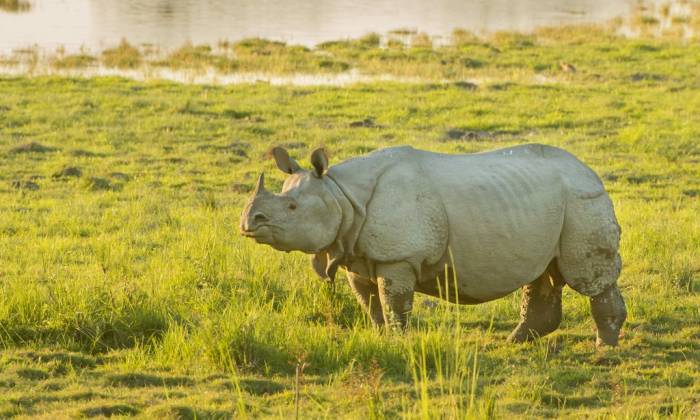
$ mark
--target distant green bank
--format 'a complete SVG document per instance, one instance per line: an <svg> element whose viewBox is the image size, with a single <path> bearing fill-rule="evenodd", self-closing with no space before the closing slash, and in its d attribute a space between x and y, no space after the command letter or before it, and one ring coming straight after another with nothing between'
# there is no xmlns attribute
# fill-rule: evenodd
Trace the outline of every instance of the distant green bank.
<svg viewBox="0 0 700 420"><path fill-rule="evenodd" d="M0 64L6 67L21 66L29 73L38 71L83 71L95 68L118 70L126 74L141 73L147 75L164 69L195 74L208 72L222 76L240 74L286 75L297 74L335 75L342 74L384 75L399 78L414 78L432 81L461 81L473 79L536 78L542 82L576 80L594 81L603 76L628 77L637 73L643 78L646 72L638 66L652 53L662 50L669 54L686 54L685 48L690 48L686 70L693 71L691 64L697 62L697 47L700 42L700 2L688 2L682 14L663 7L651 8L641 5L631 17L600 24L540 28L531 33L503 32L477 34L458 29L445 39L410 30L397 30L384 34L370 33L360 38L325 42L312 48L257 38L246 39L234 42L221 41L214 45L200 45L186 44L174 50L164 50L153 44L134 45L125 39L118 45L99 52L83 51L71 54L60 48L56 51L42 51L31 48L0 56Z"/></svg>
<svg viewBox="0 0 700 420"><path fill-rule="evenodd" d="M700 154L700 43L683 39L623 39L603 31L571 32L551 30L535 35L503 35L487 41L467 38L460 44L442 48L380 48L372 38L324 46L324 50L341 52L324 59L363 69L453 79L434 83L377 83L338 87L271 86L265 83L219 86L130 81L122 78L0 77L0 417L131 416L178 418L291 417L298 406L302 417L509 418L513 417L692 418L700 413ZM613 199L622 229L623 270L620 283L630 314L619 349L597 352L587 299L565 288L563 324L556 334L531 344L509 345L504 340L518 320L519 294L487 304L464 308L419 297L406 335L391 335L372 330L341 276L335 293L314 276L305 255L276 253L237 235L239 212L259 173L265 170L270 190L280 188L283 176L264 155L271 145L283 145L305 165L311 148L322 144L332 153L331 164L386 146L402 144L448 153L467 153L533 141L562 147L576 154L600 174ZM321 64L290 58L290 47L258 41L232 47L255 52L255 65L295 69ZM552 77L546 84L517 76L522 73ZM475 83L456 79L492 75Z"/></svg>

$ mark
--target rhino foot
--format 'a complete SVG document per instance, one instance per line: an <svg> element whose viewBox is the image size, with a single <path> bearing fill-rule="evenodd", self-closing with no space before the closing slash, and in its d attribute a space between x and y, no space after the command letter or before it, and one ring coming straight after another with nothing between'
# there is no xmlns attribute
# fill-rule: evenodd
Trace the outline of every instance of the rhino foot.
<svg viewBox="0 0 700 420"><path fill-rule="evenodd" d="M539 334L528 326L527 323L520 322L508 337L508 341L512 343L521 343L533 340L539 336Z"/></svg>
<svg viewBox="0 0 700 420"><path fill-rule="evenodd" d="M510 335L507 341L518 343L532 340L546 335L557 329L560 323L562 315L562 294L563 282L557 272L553 272L551 264L550 268L535 281L523 287L522 301L520 315L520 322Z"/></svg>

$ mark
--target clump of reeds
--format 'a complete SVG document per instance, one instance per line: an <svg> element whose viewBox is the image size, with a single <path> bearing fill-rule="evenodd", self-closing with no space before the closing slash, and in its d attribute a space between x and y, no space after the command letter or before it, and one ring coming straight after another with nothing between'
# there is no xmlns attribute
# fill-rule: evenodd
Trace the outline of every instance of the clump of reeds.
<svg viewBox="0 0 700 420"><path fill-rule="evenodd" d="M96 58L86 53L80 52L82 53L64 56L60 56L53 59L50 64L54 67L59 69L76 68L80 68L87 67L93 65L97 62Z"/></svg>
<svg viewBox="0 0 700 420"><path fill-rule="evenodd" d="M0 0L0 10L16 13L29 11L31 8L31 3L23 0Z"/></svg>
<svg viewBox="0 0 700 420"><path fill-rule="evenodd" d="M102 58L105 65L110 67L114 67L122 69L132 69L137 67L141 64L143 60L141 52L127 41L123 38L119 45L116 47L105 50L102 54Z"/></svg>

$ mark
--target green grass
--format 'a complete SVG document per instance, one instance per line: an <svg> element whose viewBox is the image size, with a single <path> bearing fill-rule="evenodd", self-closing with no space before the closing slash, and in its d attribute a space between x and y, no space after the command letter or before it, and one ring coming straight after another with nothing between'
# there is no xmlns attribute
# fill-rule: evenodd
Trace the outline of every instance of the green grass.
<svg viewBox="0 0 700 420"><path fill-rule="evenodd" d="M291 417L295 411L296 366L305 366L299 380L300 412L303 417L560 417L685 418L699 415L700 410L700 87L695 64L700 60L700 44L677 40L622 40L594 30L584 40L576 30L560 44L555 39L568 29L550 29L535 35L499 34L487 45L461 33L463 45L452 53L456 64L469 58L469 71L493 72L502 78L476 86L463 83L373 84L348 87L276 87L265 84L206 86L115 79L0 78L0 399L0 417L127 415L191 418L244 417ZM403 144L443 152L473 152L527 142L538 142L565 147L600 173L614 201L622 230L623 271L620 283L630 314L619 349L597 352L587 299L565 288L563 324L555 334L532 344L509 345L504 340L517 321L519 293L488 304L462 308L420 297L406 335L391 335L372 330L341 277L334 293L313 275L306 255L279 253L237 236L240 210L259 172L265 169L272 189L280 188L283 176L264 155L271 145L283 144L306 165L309 151L321 144L332 152L332 163L382 147ZM556 74L562 61L575 64L577 71L559 75L551 84L537 84L519 74ZM372 55L375 40L368 38L348 46L325 45ZM255 42L246 49L274 53L277 44Z"/></svg>

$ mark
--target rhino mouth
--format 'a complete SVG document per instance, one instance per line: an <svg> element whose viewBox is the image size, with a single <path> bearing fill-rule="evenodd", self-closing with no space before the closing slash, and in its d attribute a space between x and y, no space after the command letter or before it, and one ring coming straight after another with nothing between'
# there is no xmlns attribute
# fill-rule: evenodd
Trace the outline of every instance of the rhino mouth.
<svg viewBox="0 0 700 420"><path fill-rule="evenodd" d="M269 226L259 226L254 229L250 230L245 230L241 229L239 233L243 236L254 239L256 242L263 243L271 243L273 239L272 233L270 231Z"/></svg>

